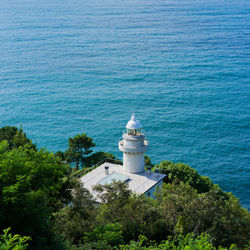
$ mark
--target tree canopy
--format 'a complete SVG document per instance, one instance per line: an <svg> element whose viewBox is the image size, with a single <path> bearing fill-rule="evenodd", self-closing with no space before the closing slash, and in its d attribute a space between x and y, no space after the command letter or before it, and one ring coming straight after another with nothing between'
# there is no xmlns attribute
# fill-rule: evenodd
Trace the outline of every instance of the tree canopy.
<svg viewBox="0 0 250 250"><path fill-rule="evenodd" d="M82 134L79 134L72 138L69 138L68 145L69 146L65 153L65 157L69 163L75 163L77 171L79 168L80 164L83 165L84 165L87 154L88 155L93 152L92 151L90 148L95 146L95 144L92 139L86 135L86 133Z"/></svg>
<svg viewBox="0 0 250 250"><path fill-rule="evenodd" d="M24 147L14 148L10 150L7 141L0 142L0 220L1 230L10 227L15 233L27 235L32 237L32 242L37 248L44 248L46 244L53 240L53 233L51 230L49 218L51 213L61 208L71 200L71 193L70 189L74 186L74 181L70 178L71 171L70 167L63 164L52 154L42 149L37 151L26 145Z"/></svg>
<svg viewBox="0 0 250 250"><path fill-rule="evenodd" d="M4 139L5 140L8 142L8 149L17 148L26 144L31 145L29 146L36 150L36 145L32 143L32 142L28 137L27 139L26 133L23 132L22 125L21 125L19 129L17 127L13 127L7 126L0 128L0 141L1 143Z"/></svg>
<svg viewBox="0 0 250 250"><path fill-rule="evenodd" d="M164 180L165 183L171 183L174 181L180 181L188 184L195 189L200 193L208 192L211 188L213 184L209 178L204 176L199 175L197 171L186 164L178 162L177 164L169 161L163 161L156 165L155 164L155 168L158 168L160 172L166 175L166 177Z"/></svg>

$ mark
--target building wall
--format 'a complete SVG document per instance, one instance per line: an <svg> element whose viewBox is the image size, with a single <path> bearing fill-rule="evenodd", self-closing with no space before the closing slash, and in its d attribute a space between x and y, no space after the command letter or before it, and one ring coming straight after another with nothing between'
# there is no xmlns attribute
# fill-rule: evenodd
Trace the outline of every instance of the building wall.
<svg viewBox="0 0 250 250"><path fill-rule="evenodd" d="M159 182L146 192L145 193L146 196L149 196L155 199L156 198L154 194L157 188L161 188L161 186L163 182L163 180L162 180Z"/></svg>
<svg viewBox="0 0 250 250"><path fill-rule="evenodd" d="M138 173L143 172L145 167L144 154L142 153L136 154L132 154L124 153L123 156L123 162L125 169L126 172L133 173Z"/></svg>

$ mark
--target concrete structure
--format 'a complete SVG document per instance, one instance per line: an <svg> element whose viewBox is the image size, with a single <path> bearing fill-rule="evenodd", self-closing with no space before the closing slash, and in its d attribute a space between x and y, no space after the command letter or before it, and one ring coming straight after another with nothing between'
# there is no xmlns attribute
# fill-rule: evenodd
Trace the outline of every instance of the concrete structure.
<svg viewBox="0 0 250 250"><path fill-rule="evenodd" d="M96 199L96 195L93 190L93 186L99 184L103 185L112 183L112 181L120 181L128 183L129 189L133 192L140 194L145 194L148 196L154 197L153 193L154 193L157 187L160 187L165 176L164 174L160 174L158 170L154 172L151 171L151 167L147 166L147 171L145 171L145 166L144 153L148 148L148 142L145 138L145 134L141 130L141 125L139 121L135 117L133 113L130 121L128 122L126 127L127 129L123 136L123 140L119 142L119 148L123 153L123 165L113 164L107 162L103 164L91 171L91 172L80 178L81 181L84 185L93 195Z"/></svg>
<svg viewBox="0 0 250 250"><path fill-rule="evenodd" d="M96 197L95 191L94 193L93 188L96 184L110 184L113 180L120 181L118 180L128 183L129 189L138 194L145 194L152 197L154 192L156 188L160 186L165 175L163 174L153 172L149 174L147 171L142 172L138 174L130 173L124 171L124 166L120 165L108 163L104 163L86 175L80 178L81 181L88 190ZM108 169L108 175L107 172L107 167Z"/></svg>

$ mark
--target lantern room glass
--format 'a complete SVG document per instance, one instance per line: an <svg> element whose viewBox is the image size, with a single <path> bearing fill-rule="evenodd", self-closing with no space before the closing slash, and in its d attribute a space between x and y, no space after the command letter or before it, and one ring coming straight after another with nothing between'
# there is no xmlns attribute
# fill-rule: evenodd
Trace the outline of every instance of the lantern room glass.
<svg viewBox="0 0 250 250"><path fill-rule="evenodd" d="M127 129L127 134L130 135L137 136L141 135L141 129Z"/></svg>

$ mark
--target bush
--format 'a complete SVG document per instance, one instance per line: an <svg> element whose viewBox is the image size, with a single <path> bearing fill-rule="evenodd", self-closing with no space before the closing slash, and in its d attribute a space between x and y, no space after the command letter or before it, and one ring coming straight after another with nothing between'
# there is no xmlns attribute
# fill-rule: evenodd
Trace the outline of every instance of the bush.
<svg viewBox="0 0 250 250"><path fill-rule="evenodd" d="M97 226L98 227L94 228L91 232L86 232L84 237L84 241L87 242L93 242L106 241L108 245L115 246L117 246L123 243L123 238L122 225L118 223L107 223L109 224Z"/></svg>
<svg viewBox="0 0 250 250"><path fill-rule="evenodd" d="M3 230L3 235L0 235L0 249L3 250L25 250L28 246L28 241L32 238L25 236L21 236L17 234L13 235L10 233L10 228L6 228L8 229Z"/></svg>
<svg viewBox="0 0 250 250"><path fill-rule="evenodd" d="M200 193L208 192L211 188L213 184L209 178L199 175L197 171L189 166L183 163L178 163L176 164L172 162L168 161L164 161L154 167L159 169L160 172L166 175L166 177L164 180L165 183L171 183L175 181L181 181L185 183L187 183L192 187L194 188Z"/></svg>

